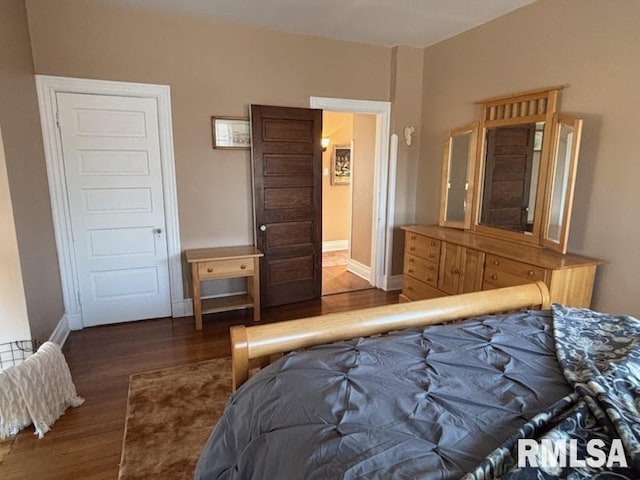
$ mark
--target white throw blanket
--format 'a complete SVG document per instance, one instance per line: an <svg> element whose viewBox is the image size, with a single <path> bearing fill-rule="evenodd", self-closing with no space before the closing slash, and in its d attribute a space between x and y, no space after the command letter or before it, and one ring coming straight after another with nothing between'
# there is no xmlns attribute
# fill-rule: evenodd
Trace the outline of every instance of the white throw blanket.
<svg viewBox="0 0 640 480"><path fill-rule="evenodd" d="M62 415L69 406L77 407L85 401L77 395L68 366L59 346L52 342L46 342L36 352L22 363L0 372L0 439L16 434L23 428L33 423L35 428L35 432L41 439L53 424Z"/></svg>

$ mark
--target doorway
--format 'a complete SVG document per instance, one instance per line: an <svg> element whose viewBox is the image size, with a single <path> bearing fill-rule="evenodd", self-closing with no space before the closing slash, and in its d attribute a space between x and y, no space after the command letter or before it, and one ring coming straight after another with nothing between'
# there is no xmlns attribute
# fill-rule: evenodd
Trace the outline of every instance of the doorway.
<svg viewBox="0 0 640 480"><path fill-rule="evenodd" d="M373 288L371 283L373 208L373 192L376 126L376 116L371 114L323 111L323 139L325 148L323 152L323 163L322 288L322 295L348 292Z"/></svg>
<svg viewBox="0 0 640 480"><path fill-rule="evenodd" d="M55 233L62 283L66 326L75 331L86 326L160 316L185 316L186 307L182 289L182 271L178 230L177 206L169 86L164 86L37 75L36 80ZM105 302L111 305L122 304L144 314L131 316L131 309L123 311L106 306ZM127 268L118 268L118 261L124 261ZM134 146L126 142L143 142ZM95 223L98 218L109 222ZM156 299L161 308L154 306Z"/></svg>
<svg viewBox="0 0 640 480"><path fill-rule="evenodd" d="M372 124L375 117L375 133L373 145L368 144L372 149L370 171L372 188L370 200L366 202L371 208L371 217L350 213L349 218L357 221L364 220L370 227L370 242L364 242L370 249L369 253L359 254L357 258L364 259L364 262L350 262L351 270L357 270L360 277L364 277L373 287L387 289L391 276L390 265L392 241L394 195L393 184L388 184L389 179L393 179L395 169L394 158L390 153L390 102L320 97L310 97L310 107L320 109L326 114L334 113L363 114L368 116ZM323 156L329 160L334 153L333 148L330 144ZM353 142L353 151L357 157L362 142ZM358 178L358 166L354 164L353 178ZM323 183L328 180L324 173L331 175L331 166L328 172L323 170ZM358 263L370 267L358 270ZM353 257L353 245L347 245L346 249L350 249ZM338 245L336 249L345 248ZM323 212L324 216L330 212Z"/></svg>

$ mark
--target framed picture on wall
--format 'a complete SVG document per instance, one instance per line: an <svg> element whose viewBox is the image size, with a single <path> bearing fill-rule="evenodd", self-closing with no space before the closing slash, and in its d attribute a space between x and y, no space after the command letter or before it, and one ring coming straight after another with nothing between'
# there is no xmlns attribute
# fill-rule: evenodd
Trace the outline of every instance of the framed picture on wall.
<svg viewBox="0 0 640 480"><path fill-rule="evenodd" d="M331 164L331 185L348 185L351 180L351 172L352 150L351 145L335 145L333 148L333 152Z"/></svg>
<svg viewBox="0 0 640 480"><path fill-rule="evenodd" d="M213 149L249 149L251 145L249 119L240 117L228 117L212 116Z"/></svg>

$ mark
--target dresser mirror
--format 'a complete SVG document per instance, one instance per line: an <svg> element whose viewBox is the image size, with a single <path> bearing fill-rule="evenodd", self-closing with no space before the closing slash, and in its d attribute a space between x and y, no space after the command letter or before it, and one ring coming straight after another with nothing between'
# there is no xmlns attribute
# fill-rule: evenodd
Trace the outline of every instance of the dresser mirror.
<svg viewBox="0 0 640 480"><path fill-rule="evenodd" d="M545 247L565 253L567 246L580 137L581 121L570 116L557 113L559 94L563 87L552 87L514 95L491 98L480 102L480 121L451 131L444 145L440 214L439 225L466 229L495 237Z"/></svg>
<svg viewBox="0 0 640 480"><path fill-rule="evenodd" d="M553 133L554 144L552 150L552 161L550 165L549 184L543 235L543 245L566 254L574 188L582 125L582 120L568 115L558 114L556 120Z"/></svg>
<svg viewBox="0 0 640 480"><path fill-rule="evenodd" d="M484 168L480 216L479 224L531 235L535 218L537 193L545 122L533 122L527 123L487 128L485 136Z"/></svg>
<svg viewBox="0 0 640 480"><path fill-rule="evenodd" d="M473 197L474 162L476 154L477 132L477 122L452 130L445 141L443 157L440 214L439 225L444 226L469 229L470 225L471 213L471 205Z"/></svg>

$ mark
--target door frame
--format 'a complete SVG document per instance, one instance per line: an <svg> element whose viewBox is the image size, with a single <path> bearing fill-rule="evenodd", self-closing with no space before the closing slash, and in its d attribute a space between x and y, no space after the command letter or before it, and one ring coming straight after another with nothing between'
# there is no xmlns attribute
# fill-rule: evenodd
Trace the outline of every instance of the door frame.
<svg viewBox="0 0 640 480"><path fill-rule="evenodd" d="M171 310L173 318L188 315L183 289L182 267L178 215L170 90L168 85L147 84L42 75L35 75L44 147L53 222L62 288L65 317L71 330L81 330L85 325L83 320L78 285L78 274L73 243L73 234L65 175L61 137L57 124L57 93L69 93L151 98L157 101L164 209L165 214Z"/></svg>
<svg viewBox="0 0 640 480"><path fill-rule="evenodd" d="M371 267L370 280L374 287L387 289L391 273L385 258L391 258L392 238L388 233L393 226L389 213L393 212L395 199L389 198L389 173L395 171L395 165L391 165L390 146L390 125L391 103L386 101L375 101L320 97L311 96L310 101L310 107L336 112L376 115L376 134L374 178L374 193L373 218L371 246Z"/></svg>

